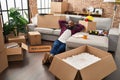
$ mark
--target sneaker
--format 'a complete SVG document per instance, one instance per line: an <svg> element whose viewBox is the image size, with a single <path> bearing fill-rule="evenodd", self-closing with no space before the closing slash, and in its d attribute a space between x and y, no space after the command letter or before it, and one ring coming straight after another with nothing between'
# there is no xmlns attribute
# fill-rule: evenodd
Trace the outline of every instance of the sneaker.
<svg viewBox="0 0 120 80"><path fill-rule="evenodd" d="M49 61L51 64L52 61L54 56L51 54L49 56Z"/></svg>
<svg viewBox="0 0 120 80"><path fill-rule="evenodd" d="M49 57L50 53L45 53L44 57L42 61L43 66L44 64L48 64L49 62Z"/></svg>

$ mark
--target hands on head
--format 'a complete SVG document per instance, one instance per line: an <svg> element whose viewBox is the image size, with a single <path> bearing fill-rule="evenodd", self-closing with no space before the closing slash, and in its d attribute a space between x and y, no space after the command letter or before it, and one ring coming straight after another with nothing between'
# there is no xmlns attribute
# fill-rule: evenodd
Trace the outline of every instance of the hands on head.
<svg viewBox="0 0 120 80"><path fill-rule="evenodd" d="M75 25L73 21L71 20L69 20L68 23L68 27L73 27Z"/></svg>

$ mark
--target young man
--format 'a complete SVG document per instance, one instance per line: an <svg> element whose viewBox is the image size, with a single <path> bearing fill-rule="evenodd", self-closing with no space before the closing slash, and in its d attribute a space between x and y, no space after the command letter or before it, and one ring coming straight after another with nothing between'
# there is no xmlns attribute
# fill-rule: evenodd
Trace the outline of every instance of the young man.
<svg viewBox="0 0 120 80"><path fill-rule="evenodd" d="M67 21L60 20L59 23L61 30L60 37L56 40L54 41L53 46L50 52L50 54L46 53L42 62L43 62L43 64L51 62L54 55L64 52L66 47L66 40L74 34L83 30L84 28L84 26L80 24L76 24L72 21L71 20L67 22Z"/></svg>

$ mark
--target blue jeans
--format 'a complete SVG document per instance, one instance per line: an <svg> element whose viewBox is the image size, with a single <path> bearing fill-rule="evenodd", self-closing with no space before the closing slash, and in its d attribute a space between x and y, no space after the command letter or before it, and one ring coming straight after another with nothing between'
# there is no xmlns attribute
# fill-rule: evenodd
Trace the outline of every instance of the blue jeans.
<svg viewBox="0 0 120 80"><path fill-rule="evenodd" d="M64 52L66 47L66 44L59 41L60 40L55 40L53 44L53 46L50 52L50 53L54 55Z"/></svg>

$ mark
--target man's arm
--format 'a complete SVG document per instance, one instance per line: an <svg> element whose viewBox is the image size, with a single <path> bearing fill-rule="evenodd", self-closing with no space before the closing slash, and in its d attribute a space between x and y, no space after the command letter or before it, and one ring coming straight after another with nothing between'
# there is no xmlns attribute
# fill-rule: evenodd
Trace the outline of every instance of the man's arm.
<svg viewBox="0 0 120 80"><path fill-rule="evenodd" d="M59 20L60 29L61 28L66 27L67 22L64 20Z"/></svg>
<svg viewBox="0 0 120 80"><path fill-rule="evenodd" d="M67 22L64 20L59 20L59 24L61 29L60 35L66 30L66 26Z"/></svg>
<svg viewBox="0 0 120 80"><path fill-rule="evenodd" d="M79 24L77 24L76 27L75 31L76 30L78 32L79 32L85 29L85 27L83 25Z"/></svg>
<svg viewBox="0 0 120 80"><path fill-rule="evenodd" d="M80 24L76 24L73 30L72 29L72 34L74 34L81 31L85 29L85 27L84 26Z"/></svg>

